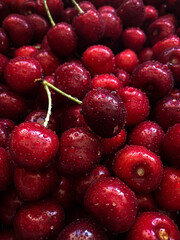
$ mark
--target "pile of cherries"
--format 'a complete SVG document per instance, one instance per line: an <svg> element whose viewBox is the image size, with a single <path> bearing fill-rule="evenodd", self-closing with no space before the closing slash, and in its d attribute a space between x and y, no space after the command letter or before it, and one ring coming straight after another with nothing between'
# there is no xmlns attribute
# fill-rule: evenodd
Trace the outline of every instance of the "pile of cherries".
<svg viewBox="0 0 180 240"><path fill-rule="evenodd" d="M89 1L61 0L0 0L0 240L180 240L180 25L180 0L93 0Z"/></svg>

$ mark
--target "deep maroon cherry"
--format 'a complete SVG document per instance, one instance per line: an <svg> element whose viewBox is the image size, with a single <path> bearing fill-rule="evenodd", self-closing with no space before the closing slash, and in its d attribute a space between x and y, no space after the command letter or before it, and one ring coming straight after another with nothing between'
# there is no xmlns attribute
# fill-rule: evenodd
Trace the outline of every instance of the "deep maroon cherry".
<svg viewBox="0 0 180 240"><path fill-rule="evenodd" d="M99 139L92 133L85 129L78 127L80 128L71 128L63 133L60 139L60 147L58 157L58 163L60 171L63 175L66 175L71 177L75 176L78 177L81 173L81 175L89 172L96 167L96 166L99 162L101 158L101 145Z"/></svg>
<svg viewBox="0 0 180 240"><path fill-rule="evenodd" d="M115 67L115 62L114 55L111 50L111 49L103 45L93 45L85 50L82 57L82 61L85 66L90 72L93 76L97 74L101 74L112 73Z"/></svg>
<svg viewBox="0 0 180 240"><path fill-rule="evenodd" d="M163 178L160 185L159 186L156 190L155 193L155 199L161 209L172 211L178 211L180 208L180 195L179 191L180 181L180 170L170 167L166 167L164 170Z"/></svg>
<svg viewBox="0 0 180 240"><path fill-rule="evenodd" d="M3 28L0 28L0 53L4 54L8 52L9 48L9 41L8 37Z"/></svg>
<svg viewBox="0 0 180 240"><path fill-rule="evenodd" d="M133 71L131 81L132 79L132 86L139 88L146 92L148 96L151 100L155 101L167 95L172 89L174 85L174 83L172 75L169 69L166 65L164 65L157 61L148 61L141 64L139 64L137 68Z"/></svg>
<svg viewBox="0 0 180 240"><path fill-rule="evenodd" d="M157 209L157 204L154 197L151 193L146 193L144 194L140 193L136 193L136 196L138 204L138 209L140 212L149 211L156 211Z"/></svg>
<svg viewBox="0 0 180 240"><path fill-rule="evenodd" d="M10 135L15 126L15 123L12 121L8 119L0 119L0 147L7 149L8 148L9 138Z"/></svg>
<svg viewBox="0 0 180 240"><path fill-rule="evenodd" d="M147 47L145 48L144 48L139 52L138 57L140 63L147 62L145 61L153 60L154 59L153 55L153 51L152 48Z"/></svg>
<svg viewBox="0 0 180 240"><path fill-rule="evenodd" d="M95 88L88 92L83 100L82 105L82 113L87 124L95 133L102 137L109 138L110 138L118 134L124 126L125 124L126 115L126 111L124 103L120 96L116 93L116 92L101 88Z"/></svg>
<svg viewBox="0 0 180 240"><path fill-rule="evenodd" d="M4 19L3 23L3 27L8 34L14 46L18 47L29 44L31 41L32 40L34 31L33 26L29 18L25 16L18 14L12 14L14 13L10 14Z"/></svg>
<svg viewBox="0 0 180 240"><path fill-rule="evenodd" d="M18 209L23 205L23 202L18 195L14 187L15 186L10 186L10 187L6 189L7 190L1 193L0 204L0 220L3 224L8 226L13 224L14 218Z"/></svg>
<svg viewBox="0 0 180 240"><path fill-rule="evenodd" d="M8 14L10 13L10 10L8 6L5 2L1 0L0 3L0 25L2 25L2 23L5 17L9 15Z"/></svg>
<svg viewBox="0 0 180 240"><path fill-rule="evenodd" d="M25 204L18 211L15 217L14 223L14 227L15 233L17 239L26 240L42 240L49 239L54 236L60 231L63 226L64 220L64 212L61 206L57 203L51 200L41 200L43 201L38 201L33 203Z"/></svg>
<svg viewBox="0 0 180 240"><path fill-rule="evenodd" d="M0 82L3 82L4 78L3 80L4 70L9 60L8 59L6 56L0 53Z"/></svg>
<svg viewBox="0 0 180 240"><path fill-rule="evenodd" d="M119 94L123 101L124 101L126 110L127 112L126 121L126 125L128 126L132 126L137 124L143 121L148 117L150 109L150 106L149 101L145 93L140 90L140 89L132 87L125 87L119 90Z"/></svg>
<svg viewBox="0 0 180 240"><path fill-rule="evenodd" d="M80 219L82 220L77 220L71 223L64 228L60 233L57 239L58 240L65 240L78 239L89 240L93 239L100 240L108 240L107 236L106 236L105 232L102 227L101 227L96 223L90 219Z"/></svg>
<svg viewBox="0 0 180 240"><path fill-rule="evenodd" d="M17 57L11 60L10 60L6 66L5 73L5 79L10 87L15 91L21 93L25 93L29 91L31 91L38 87L37 86L37 85L34 81L34 80L42 77L43 71L42 67L38 61L31 57Z"/></svg>
<svg viewBox="0 0 180 240"><path fill-rule="evenodd" d="M145 15L142 27L146 32L147 30L147 29L151 23L157 19L158 17L158 12L156 8L150 4L151 5L146 5L145 8Z"/></svg>
<svg viewBox="0 0 180 240"><path fill-rule="evenodd" d="M147 193L152 191L156 189L160 183L162 178L163 170L162 163L159 157L154 153L150 151L146 148L142 146L132 145L126 145L123 149L117 152L115 156L113 169L114 169L115 176L119 177L119 178L127 184L132 189L137 192L143 193Z"/></svg>
<svg viewBox="0 0 180 240"><path fill-rule="evenodd" d="M161 127L156 122L150 121L143 121L134 127L131 131L129 135L129 139L128 143L134 145L138 145L146 147L148 149L153 152L157 154L160 154L162 145L162 143L165 134Z"/></svg>
<svg viewBox="0 0 180 240"><path fill-rule="evenodd" d="M12 156L13 160L19 167L23 167L28 170L40 170L48 166L52 163L57 152L59 143L57 135L52 131L46 128L40 124L31 122L25 122L17 126L13 131L10 138L10 144L9 149Z"/></svg>
<svg viewBox="0 0 180 240"><path fill-rule="evenodd" d="M84 200L85 209L99 222L105 227L109 230L116 233L121 233L126 231L130 229L134 222L136 217L137 209L137 201L134 192L126 185L120 180L112 177L103 178L96 181L90 185L86 192Z"/></svg>
<svg viewBox="0 0 180 240"><path fill-rule="evenodd" d="M23 2L22 3L19 9L19 12L23 15L27 16L35 13L36 11L36 2L33 0L27 0Z"/></svg>
<svg viewBox="0 0 180 240"><path fill-rule="evenodd" d="M178 240L180 236L179 233L178 229L174 222L169 217L164 214L151 211L153 212L147 212L140 214L132 228L130 230L125 239L128 240L141 240L139 239L148 240L152 239L155 240L163 240L167 239Z"/></svg>

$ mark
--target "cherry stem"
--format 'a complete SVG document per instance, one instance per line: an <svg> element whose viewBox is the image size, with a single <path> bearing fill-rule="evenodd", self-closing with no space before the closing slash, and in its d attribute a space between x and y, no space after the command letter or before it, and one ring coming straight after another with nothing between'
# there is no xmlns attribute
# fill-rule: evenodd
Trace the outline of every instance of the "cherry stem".
<svg viewBox="0 0 180 240"><path fill-rule="evenodd" d="M43 127L47 127L49 122L52 110L52 100L51 93L48 86L45 84L44 83L44 87L47 93L48 99L48 109L45 120L43 125L45 126Z"/></svg>
<svg viewBox="0 0 180 240"><path fill-rule="evenodd" d="M80 7L76 1L74 0L72 0L72 2L76 7L81 15L82 14L85 12L81 9L83 8L80 8Z"/></svg>
<svg viewBox="0 0 180 240"><path fill-rule="evenodd" d="M47 4L46 0L43 0L43 3L47 13L49 20L53 27L54 25L55 27L55 23L52 17L48 7Z"/></svg>

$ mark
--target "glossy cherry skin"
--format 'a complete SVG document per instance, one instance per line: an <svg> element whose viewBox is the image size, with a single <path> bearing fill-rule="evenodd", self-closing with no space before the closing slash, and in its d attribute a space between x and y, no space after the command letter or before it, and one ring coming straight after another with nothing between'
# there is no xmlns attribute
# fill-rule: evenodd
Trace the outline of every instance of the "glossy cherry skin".
<svg viewBox="0 0 180 240"><path fill-rule="evenodd" d="M149 100L148 99L145 93L140 90L140 89L132 87L125 87L122 89L120 89L118 93L124 102L127 113L126 118L126 125L129 126L133 126L141 122L147 118L149 114L150 108Z"/></svg>
<svg viewBox="0 0 180 240"><path fill-rule="evenodd" d="M52 131L46 128L40 124L31 122L25 122L17 126L13 131L10 138L10 142L9 149L12 156L13 160L19 167L23 167L28 170L34 170L38 171L52 164L52 163L57 152L59 143L57 135Z"/></svg>
<svg viewBox="0 0 180 240"><path fill-rule="evenodd" d="M152 48L147 47L145 48L144 48L139 52L138 57L140 63L147 62L145 61L153 60L153 53Z"/></svg>
<svg viewBox="0 0 180 240"><path fill-rule="evenodd" d="M174 85L174 81L171 73L169 69L166 65L164 65L157 61L148 61L141 64L139 64L137 68L133 71L131 81L132 79L132 86L139 88L146 92L148 97L152 100L155 101L167 95L172 89Z"/></svg>
<svg viewBox="0 0 180 240"><path fill-rule="evenodd" d="M14 53L14 57L23 56L29 57L33 57L33 56L37 51L37 49L33 46L29 45L27 46L23 46L16 49Z"/></svg>
<svg viewBox="0 0 180 240"><path fill-rule="evenodd" d="M7 190L1 193L0 204L0 219L3 224L8 226L9 225L13 225L14 218L18 209L22 206L23 202L18 195L14 187L15 186L10 186L10 187L6 189Z"/></svg>
<svg viewBox="0 0 180 240"><path fill-rule="evenodd" d="M37 202L26 204L25 204L20 208L15 217L14 224L14 226L15 234L18 239L27 240L36 240L43 239L41 240L49 239L57 234L59 230L63 227L64 219L64 212L61 206L57 203L51 200L42 200Z"/></svg>
<svg viewBox="0 0 180 240"><path fill-rule="evenodd" d="M164 214L151 211L153 212L146 212L141 214L137 219L135 223L131 229L130 230L125 239L128 240L162 240L167 239L178 240L180 236L179 237L179 232L177 227L173 221L169 217Z"/></svg>
<svg viewBox="0 0 180 240"><path fill-rule="evenodd" d="M132 145L138 145L146 147L148 149L153 152L157 154L160 154L162 145L162 143L165 134L161 127L156 122L150 121L143 121L134 127L131 131L129 135L129 139L128 143Z"/></svg>
<svg viewBox="0 0 180 240"><path fill-rule="evenodd" d="M55 72L55 86L66 93L72 95L70 96L76 97L79 99L83 99L86 93L90 90L90 86L91 82L90 74L81 64L74 61L69 61L71 62L66 62L58 67ZM59 94L60 99L67 101L67 98L63 97Z"/></svg>
<svg viewBox="0 0 180 240"><path fill-rule="evenodd" d="M167 133L165 135L162 147L163 149L164 155L168 162L173 166L180 168L180 123L175 124L175 125L168 129Z"/></svg>
<svg viewBox="0 0 180 240"><path fill-rule="evenodd" d="M15 126L15 124L12 120L6 119L0 119L0 147L2 147L6 149L8 148L9 137L11 133Z"/></svg>
<svg viewBox="0 0 180 240"><path fill-rule="evenodd" d="M25 93L29 91L31 91L37 88L37 83L34 82L34 80L42 77L43 71L42 67L38 61L31 57L17 57L11 60L10 60L6 66L5 73L5 79L13 91L20 93Z"/></svg>
<svg viewBox="0 0 180 240"><path fill-rule="evenodd" d="M153 109L152 116L153 114L153 118L166 132L170 126L171 127L175 124L180 122L180 98L170 97L166 97L157 102Z"/></svg>
<svg viewBox="0 0 180 240"><path fill-rule="evenodd" d="M180 179L180 170L172 167L167 167L164 169L163 178L161 182L161 183L155 192L155 199L157 202L160 208L165 210L172 211L178 211L180 208L180 195L179 191Z"/></svg>
<svg viewBox="0 0 180 240"><path fill-rule="evenodd" d="M136 1L131 0L127 0L122 2L117 10L117 14L120 18L122 20L124 28L125 27L139 27L143 22L145 15L145 9L143 1L139 0L134 0Z"/></svg>
<svg viewBox="0 0 180 240"><path fill-rule="evenodd" d="M34 172L28 171L22 168L16 168L14 172L14 184L17 192L21 199L25 201L35 201L41 199L46 196L51 192L52 192L57 185L58 181L58 175L54 167L43 171L38 172Z"/></svg>
<svg viewBox="0 0 180 240"><path fill-rule="evenodd" d="M80 175L90 172L99 162L101 158L101 145L99 139L92 133L85 129L78 127L80 128L71 128L63 133L61 136L60 141L60 147L58 157L58 164L61 174L64 175L72 177L74 176L77 177Z"/></svg>
<svg viewBox="0 0 180 240"><path fill-rule="evenodd" d="M116 68L114 72L115 76L118 78L121 83L122 83L123 87L128 86L130 86L131 81L130 76L130 74L126 72L126 71L122 69Z"/></svg>
<svg viewBox="0 0 180 240"><path fill-rule="evenodd" d="M58 240L65 240L78 239L89 240L93 239L100 240L108 240L108 239L103 229L96 223L90 219L87 218L87 219L76 220L65 227L60 233L57 239Z"/></svg>
<svg viewBox="0 0 180 240"><path fill-rule="evenodd" d="M116 92L101 88L96 88L98 89L93 89L87 93L82 103L82 113L87 124L95 133L102 137L109 138L110 138L118 134L124 126L125 124L126 115L126 111L125 106L123 101Z"/></svg>
<svg viewBox="0 0 180 240"><path fill-rule="evenodd" d="M120 233L125 232L130 229L134 222L136 217L137 209L137 201L133 191L119 179L111 177L103 178L96 181L90 185L86 192L84 200L85 209L99 222L105 227L109 230L116 233Z"/></svg>
<svg viewBox="0 0 180 240"><path fill-rule="evenodd" d="M28 18L28 17L18 14L12 14L14 13L10 14L4 19L3 23L3 27L4 29L8 34L11 40L11 41L15 47L18 47L29 44L31 41L33 37L33 32L34 32L32 23L31 22Z"/></svg>
<svg viewBox="0 0 180 240"><path fill-rule="evenodd" d="M83 204L84 198L85 193L88 188L92 183L98 179L106 177L110 177L110 174L108 170L105 166L101 165L99 165L95 168L89 173L83 176L79 177L73 181L73 186L75 198L76 202L80 204Z"/></svg>
<svg viewBox="0 0 180 240"><path fill-rule="evenodd" d="M49 45L51 49L56 55L63 56L68 56L72 54L76 49L77 42L77 38L75 33L71 25L67 23L62 22L57 24L54 27L50 28L50 29L47 34L47 40Z"/></svg>
<svg viewBox="0 0 180 240"><path fill-rule="evenodd" d="M90 71L91 75L101 74L112 73L115 67L115 62L114 55L111 50L111 49L103 45L95 45L91 46L85 50L82 57L82 61L86 68Z"/></svg>
<svg viewBox="0 0 180 240"><path fill-rule="evenodd" d="M133 50L129 49L126 49L116 55L115 58L116 67L119 67L117 68L122 69L129 73L133 73L132 72L136 66L137 66L139 62L138 58L136 54Z"/></svg>
<svg viewBox="0 0 180 240"><path fill-rule="evenodd" d="M146 5L145 8L145 15L143 23L142 28L146 31L149 25L158 18L158 12L156 8L150 4L148 5Z"/></svg>
<svg viewBox="0 0 180 240"><path fill-rule="evenodd" d="M132 145L126 145L124 148L116 153L113 164L114 174L118 177L123 181L136 192L145 193L151 192L157 188L161 181L163 172L163 168L162 163L159 157L154 153L150 151L146 148L142 146Z"/></svg>

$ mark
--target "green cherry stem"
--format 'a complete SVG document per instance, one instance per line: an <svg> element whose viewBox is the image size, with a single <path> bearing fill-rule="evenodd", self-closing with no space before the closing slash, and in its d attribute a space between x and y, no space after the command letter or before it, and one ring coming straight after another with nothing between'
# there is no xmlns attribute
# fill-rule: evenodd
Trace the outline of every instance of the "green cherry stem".
<svg viewBox="0 0 180 240"><path fill-rule="evenodd" d="M72 0L72 2L76 7L81 15L82 14L85 12L80 8L80 7L75 0Z"/></svg>
<svg viewBox="0 0 180 240"><path fill-rule="evenodd" d="M43 0L43 3L45 8L50 22L51 22L52 26L55 26L55 23L52 17L48 7L47 4L46 0Z"/></svg>
<svg viewBox="0 0 180 240"><path fill-rule="evenodd" d="M45 120L43 125L45 126L43 127L47 127L49 122L52 110L52 100L51 93L48 86L46 85L44 85L44 87L46 91L48 98L48 109Z"/></svg>

